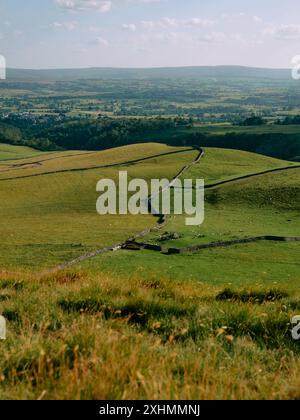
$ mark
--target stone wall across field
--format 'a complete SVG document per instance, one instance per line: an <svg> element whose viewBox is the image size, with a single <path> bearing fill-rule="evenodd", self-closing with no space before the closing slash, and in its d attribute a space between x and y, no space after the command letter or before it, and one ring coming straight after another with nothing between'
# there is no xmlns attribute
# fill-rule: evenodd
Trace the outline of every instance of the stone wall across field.
<svg viewBox="0 0 300 420"><path fill-rule="evenodd" d="M205 244L189 246L182 248L168 248L168 254L180 254L190 252L198 251L204 249L223 247L227 247L239 244L244 244L256 242L261 241L266 241L289 242L293 242L300 241L300 237L295 237L273 236L261 236L257 237L253 237L233 240L229 241L217 242Z"/></svg>
<svg viewBox="0 0 300 420"><path fill-rule="evenodd" d="M122 247L123 249L130 250L139 250L143 249L148 250L159 252L163 252L169 255L174 254L182 254L190 252L194 252L206 249L211 249L216 248L233 246L234 245L251 243L261 241L293 242L300 242L300 237L269 236L257 236L259 237L254 237L238 239L229 241L215 242L206 244L196 245L189 246L181 248L170 248L166 249L162 246L158 245L145 243L141 242L137 242L134 240L126 242Z"/></svg>

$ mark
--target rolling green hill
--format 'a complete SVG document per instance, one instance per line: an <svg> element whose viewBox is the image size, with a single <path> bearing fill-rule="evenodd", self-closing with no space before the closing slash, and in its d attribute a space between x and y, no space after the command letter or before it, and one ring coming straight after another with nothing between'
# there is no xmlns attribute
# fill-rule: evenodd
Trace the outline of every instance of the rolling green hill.
<svg viewBox="0 0 300 420"><path fill-rule="evenodd" d="M32 157L37 156L41 156L42 152L39 151L29 147L23 146L17 146L6 144L0 143L0 164L1 166L3 161L12 160L23 159Z"/></svg>
<svg viewBox="0 0 300 420"><path fill-rule="evenodd" d="M172 178L181 168L195 159L197 151L187 148L170 147L162 144L148 143L99 152L72 151L45 153L40 156L0 162L1 208L1 224L2 250L0 262L3 268L7 265L41 268L57 264L102 247L114 245L156 223L152 216L107 216L101 219L94 210L97 197L95 186L100 178L116 178L119 170L128 170L131 177L150 179L154 177ZM176 242L165 242L166 246L184 246L257 235L296 235L299 226L297 215L299 191L298 186L299 168L291 169L297 164L242 151L207 148L200 163L192 166L183 177L188 178L205 178L206 185L229 182L206 191L206 221L200 228L187 228L184 224L184 218L179 216L169 218L166 230L182 232L183 237ZM246 179L238 179L244 176L251 176ZM155 236L149 239L157 241ZM24 151L20 148L20 156ZM127 265L119 264L121 268Z"/></svg>
<svg viewBox="0 0 300 420"><path fill-rule="evenodd" d="M297 165L297 163L272 158L248 152L236 150L217 148L205 148L205 154L200 164L196 166L192 166L190 170L185 175L185 177L196 178L204 178L207 185L210 184L255 173L261 172L278 168L293 166Z"/></svg>
<svg viewBox="0 0 300 420"><path fill-rule="evenodd" d="M169 147L163 144L148 143L148 144L133 145L121 147L114 151L109 149L101 152L75 151L70 151L45 153L38 157L38 159L34 158L25 159L16 161L12 160L4 163L0 161L0 180L15 178L22 178L46 174L57 173L80 170L98 169L121 164L131 163L133 164L151 158L159 157L163 155L167 156L185 150L192 150L192 148Z"/></svg>
<svg viewBox="0 0 300 420"><path fill-rule="evenodd" d="M116 178L119 169L128 170L130 177L154 178L173 177L198 157L199 151L152 144L144 144L101 152L65 152L39 157L39 166L35 157L13 162L3 162L13 179L0 181L0 312L8 322L8 337L0 344L5 357L0 358L0 399L153 399L299 399L300 356L298 343L291 339L291 317L299 313L300 303L299 283L300 273L299 242L258 242L177 255L167 255L159 252L119 250L82 261L68 269L48 272L44 269L130 237L135 233L155 224L153 216L98 216L95 211L96 183L101 177ZM299 214L300 204L300 170L292 163L236 150L221 150L208 148L203 159L189 168L184 177L206 178L206 216L204 224L198 227L186 227L183 216L170 216L162 231L151 232L142 240L169 247L221 241L257 235L300 236ZM175 240L163 238L164 230L177 235ZM10 165L19 163L27 166L15 172Z"/></svg>
<svg viewBox="0 0 300 420"><path fill-rule="evenodd" d="M207 148L204 159L197 165L193 165L184 177L204 178L207 184L222 182L226 179L232 182L206 190L205 221L201 227L185 227L185 218L181 216L170 216L164 231L178 233L180 239L159 241L161 233L155 233L146 238L146 242L162 245L166 248L205 244L213 242L226 241L256 236L276 235L281 236L300 236L299 212L300 204L300 168L284 169L260 175L261 170L288 166L285 162L241 151L212 149ZM229 282L238 285L252 284L257 281L266 284L290 280L297 281L300 275L299 256L299 243L283 243L269 242L235 246L228 248L198 251L195 255L166 256L141 250L137 257L125 251L113 256L107 255L84 263L84 267L94 269L100 266L110 273L113 263L117 265L119 274L131 270L132 264L138 265L141 270L150 270L155 278L162 274L183 280L188 278L195 281L199 279L210 284L223 284ZM245 179L238 179L244 175L248 175L252 172L252 176Z"/></svg>
<svg viewBox="0 0 300 420"><path fill-rule="evenodd" d="M101 178L117 179L119 170L128 170L130 176L136 178L166 177L170 179L178 173L182 167L189 163L198 155L197 151L190 149L173 148L157 144L139 145L89 154L76 153L70 156L66 152L46 155L44 162L37 164L34 159L24 159L26 168L14 167L0 175L10 180L0 179L0 199L1 203L0 214L1 218L0 225L1 240L0 265L3 269L9 266L21 266L31 268L49 267L102 247L114 245L155 224L155 219L151 216L99 216L96 212L96 203L98 196L96 185ZM18 160L18 165L23 163Z"/></svg>
<svg viewBox="0 0 300 420"><path fill-rule="evenodd" d="M239 129L229 130L224 134L214 134L205 135L200 132L193 135L187 143L200 144L205 147L211 147L233 149L248 151L276 158L294 161L300 161L300 138L297 126L294 129L289 126L284 126L284 128L277 128L273 126L273 128L260 131L260 129L255 127L253 129L252 127L240 132Z"/></svg>
<svg viewBox="0 0 300 420"><path fill-rule="evenodd" d="M228 78L243 79L279 79L290 80L290 69L274 69L254 68L238 66L204 66L202 67L145 68L97 68L75 69L57 69L41 70L19 69L7 69L7 78L12 80L33 81L47 81L89 79L126 79L155 79L159 78L174 79L203 79L219 78L224 79Z"/></svg>

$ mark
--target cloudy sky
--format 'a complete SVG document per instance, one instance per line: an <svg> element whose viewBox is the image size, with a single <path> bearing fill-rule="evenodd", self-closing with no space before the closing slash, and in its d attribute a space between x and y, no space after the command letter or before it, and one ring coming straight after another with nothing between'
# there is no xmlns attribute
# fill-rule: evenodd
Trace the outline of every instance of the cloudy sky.
<svg viewBox="0 0 300 420"><path fill-rule="evenodd" d="M8 67L35 68L110 67L144 67L236 64L241 65L265 67L291 67L291 57L300 54L300 13L299 0L119 0L0 0L0 54L6 57Z"/></svg>

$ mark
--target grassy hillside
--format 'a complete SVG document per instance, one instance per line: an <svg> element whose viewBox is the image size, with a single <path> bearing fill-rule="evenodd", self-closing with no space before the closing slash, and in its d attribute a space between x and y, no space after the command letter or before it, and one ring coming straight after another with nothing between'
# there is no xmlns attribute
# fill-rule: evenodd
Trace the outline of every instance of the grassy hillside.
<svg viewBox="0 0 300 420"><path fill-rule="evenodd" d="M97 199L96 184L100 178L116 178L119 170L128 170L131 177L150 179L154 176L172 178L184 166L196 157L196 151L170 147L158 144L131 145L115 150L99 152L64 152L44 155L42 159L33 158L3 163L0 170L1 225L2 249L0 260L1 266L44 267L54 265L92 250L117 243L155 223L155 219L150 216L130 217L108 216L104 218L97 215L95 205ZM263 175L232 183L207 191L206 196L206 222L199 228L186 228L183 216L171 217L166 230L181 231L184 236L175 243L171 242L164 244L183 246L220 240L228 240L250 235L295 235L298 227L297 206L299 169L295 169ZM295 165L292 163L240 151L207 148L200 164L194 166L185 174L185 178L204 178L207 184L265 171ZM118 263L121 272L128 264ZM107 258L109 270L110 260L114 265L114 259ZM194 268L196 276L198 269L197 263ZM184 276L185 270L179 270Z"/></svg>
<svg viewBox="0 0 300 420"><path fill-rule="evenodd" d="M206 191L205 222L201 227L186 227L184 216L173 216L169 218L165 231L178 233L181 237L176 240L167 240L160 242L161 233L154 234L147 238L148 241L168 247L178 247L222 241L226 241L254 236L274 235L283 236L300 236L299 216L300 198L300 168L295 168L256 176L243 180L234 181ZM151 269L152 275L157 279L161 274L181 280L187 279L221 285L227 282L237 285L252 285L257 282L269 285L286 280L298 282L300 272L298 243L285 244L271 242L235 246L228 248L202 251L194 255L166 256L148 251L141 251L136 255L123 251L116 255L107 255L86 263L83 267L88 267L93 270L100 266L106 271L124 274L134 265L142 272ZM277 167L280 161L238 151L221 151L207 148L204 159L184 176L204 177L207 184L248 174L251 169L259 172L264 167ZM287 162L281 162L284 167ZM226 162L231 163L227 168Z"/></svg>
<svg viewBox="0 0 300 420"><path fill-rule="evenodd" d="M99 256L79 264L68 270L50 274L33 272L86 251L127 237L154 222L153 217L101 218L95 214L95 184L100 177L115 177L119 168L127 169L133 177L172 177L187 163L196 158L197 151L177 152L125 166L54 173L0 182L1 217L0 276L0 311L8 321L8 338L1 344L4 356L0 360L0 398L51 399L300 399L300 345L291 338L291 317L300 313L299 275L299 243L264 242L202 251L194 254L168 255L150 251L120 251ZM227 180L232 182L206 190L206 219L201 227L186 227L182 216L169 217L165 230L182 235L179 239L160 242L163 231L150 235L143 240L168 246L180 246L263 234L300 236L299 216L300 198L300 168L294 168L237 180L233 178L287 166L287 162L239 151L207 149L204 159L184 176L204 177L208 183ZM58 167L78 168L80 159L93 159L93 154L69 158L56 155ZM141 145L140 156L161 149L158 145ZM137 157L139 148L118 151ZM104 160L113 163L117 151L113 150ZM97 161L103 159L103 155L96 153ZM173 149L165 147L165 152Z"/></svg>
<svg viewBox="0 0 300 420"><path fill-rule="evenodd" d="M98 168L128 163L137 163L146 159L157 156L158 158L162 155L168 155L172 156L172 154L183 150L191 150L191 148L168 147L162 144L149 143L144 145L133 145L121 147L114 151L110 149L105 151L95 152L70 151L51 153L45 153L37 159L33 158L0 163L0 179L29 177L38 175L45 174L76 170L85 170L93 168Z"/></svg>
<svg viewBox="0 0 300 420"><path fill-rule="evenodd" d="M185 165L195 158L199 152L192 150L176 149L154 144L128 147L104 152L84 155L79 154L69 157L64 153L55 155L41 165L36 165L31 162L25 170L9 170L10 180L0 180L1 220L0 225L1 239L0 266L4 268L20 266L31 268L49 267L83 254L89 251L117 243L155 224L155 220L151 215L135 217L130 215L121 217L115 216L100 217L96 211L96 203L98 196L96 185L101 178L117 179L119 170L128 170L129 176L139 178L166 177L170 179ZM100 168L103 166L117 163L121 165L110 168ZM139 163L125 164L128 161L141 159ZM97 165L100 169L88 169ZM144 160L148 156L158 156ZM7 177L3 171L2 177ZM48 174L41 174L44 170Z"/></svg>
<svg viewBox="0 0 300 420"><path fill-rule="evenodd" d="M43 153L39 151L29 147L23 146L17 146L6 144L0 143L0 163L2 166L2 161L28 158L34 156L41 156L42 154Z"/></svg>
<svg viewBox="0 0 300 420"><path fill-rule="evenodd" d="M281 160L243 151L218 148L205 148L205 154L200 164L191 168L188 173L185 174L185 177L196 178L204 178L206 183L209 184L235 178L240 176L244 176L250 174L257 173L277 168L298 165L295 163Z"/></svg>

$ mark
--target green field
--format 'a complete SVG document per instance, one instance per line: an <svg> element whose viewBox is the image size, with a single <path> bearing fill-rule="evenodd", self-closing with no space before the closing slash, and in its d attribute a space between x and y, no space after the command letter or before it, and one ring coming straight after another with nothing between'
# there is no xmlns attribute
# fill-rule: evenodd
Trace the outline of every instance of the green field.
<svg viewBox="0 0 300 420"><path fill-rule="evenodd" d="M291 337L291 317L300 311L300 258L299 242L258 242L177 255L167 255L157 252L120 250L89 259L63 271L49 272L44 270L89 252L124 240L148 227L155 226L157 219L152 216L98 216L95 210L97 181L103 177L116 179L119 170L128 170L130 177L155 178L172 178L184 167L196 159L199 151L150 143L100 152L64 152L1 163L0 182L0 235L0 311L8 322L8 338L0 344L4 355L0 361L0 399L261 399L300 399L300 346ZM162 245L167 248L222 241L261 235L300 236L300 168L296 164L241 151L206 148L204 158L184 174L185 178L204 178L207 184L230 181L206 190L205 219L203 226L187 227L183 216L170 216L162 229L146 236L143 241ZM179 239L161 241L164 232L177 233Z"/></svg>
<svg viewBox="0 0 300 420"><path fill-rule="evenodd" d="M181 247L258 236L300 236L299 210L300 204L300 168L286 170L254 176L248 179L233 181L235 177L249 174L252 166L252 174L259 173L264 170L286 165L285 162L244 152L213 149L207 149L206 154L200 164L191 167L184 177L204 178L208 184L226 179L233 182L206 190L205 221L200 227L186 227L184 216L171 216L163 230L178 233L181 237L176 240L163 241L163 247ZM124 251L116 255L106 255L84 263L93 269L101 267L107 271L124 274L134 265L142 272L151 270L153 276L159 278L160 274L181 280L188 279L205 281L209 284L221 284L227 282L241 286L256 283L270 284L274 282L293 281L297 282L300 274L300 265L299 260L300 252L298 243L280 243L272 242L243 245L236 245L229 248L202 251L193 255L167 256L147 251L142 251L134 255ZM161 233L156 233L147 238L151 243L159 244ZM254 158L257 163L255 172Z"/></svg>
<svg viewBox="0 0 300 420"><path fill-rule="evenodd" d="M23 178L40 175L55 173L59 173L75 171L85 171L91 169L104 169L110 166L119 166L133 165L152 157L155 165L155 158L161 157L161 155L172 156L172 153L182 150L191 150L191 148L168 147L167 145L150 143L143 145L136 145L120 147L116 150L110 149L99 152L83 151L69 151L50 153L44 153L37 158L27 158L20 160L11 160L8 162L0 162L0 179Z"/></svg>
<svg viewBox="0 0 300 420"><path fill-rule="evenodd" d="M262 172L273 169L297 165L297 163L276 159L252 153L235 150L216 148L204 148L205 154L200 165L192 166L188 173L184 174L186 178L204 178L206 184L210 184L243 176Z"/></svg>
<svg viewBox="0 0 300 420"><path fill-rule="evenodd" d="M34 156L39 156L43 154L41 152L26 146L15 146L1 143L0 146L0 164L2 161L11 160L22 159Z"/></svg>
<svg viewBox="0 0 300 420"><path fill-rule="evenodd" d="M299 134L300 129L300 125L281 125L267 124L260 126L253 126L251 127L247 126L243 126L233 125L226 123L228 124L195 124L194 131L199 132L222 135L228 133L240 133L249 134L247 133L256 134L276 133L291 134Z"/></svg>
<svg viewBox="0 0 300 420"><path fill-rule="evenodd" d="M1 220L0 225L1 238L0 267L5 268L27 267L34 268L50 267L99 248L116 244L155 224L155 219L151 215L135 217L130 215L121 217L112 216L100 217L96 211L96 203L98 196L96 185L101 178L117 179L119 170L128 170L130 177L150 179L154 176L172 178L179 172L181 168L195 158L199 152L189 149L173 148L157 144L149 144L138 146L131 146L109 151L82 154L80 153L70 156L64 152L47 158L37 166L32 159L17 162L27 166L18 170L14 167L2 173L2 178L11 178L7 180L0 179ZM129 161L137 161L130 165ZM100 169L89 169L95 167Z"/></svg>
<svg viewBox="0 0 300 420"><path fill-rule="evenodd" d="M190 116L203 124L238 122L253 113L258 113L266 117L269 122L288 115L297 115L299 111L299 85L291 79L289 70L255 69L237 66L158 68L150 69L87 69L39 71L8 69L8 79L0 86L2 99L0 109L4 113L12 112L16 114L26 112L35 116L53 115L63 113L68 116L83 115L87 116L106 115L117 117L148 116ZM60 95L62 85L64 94Z"/></svg>

